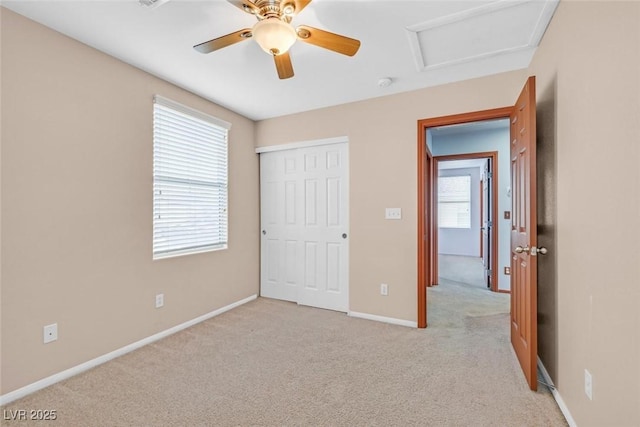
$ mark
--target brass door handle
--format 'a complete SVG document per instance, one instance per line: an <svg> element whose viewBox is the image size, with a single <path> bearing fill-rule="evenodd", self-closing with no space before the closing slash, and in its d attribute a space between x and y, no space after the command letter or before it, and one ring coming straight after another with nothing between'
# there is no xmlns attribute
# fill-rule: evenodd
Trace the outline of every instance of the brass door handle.
<svg viewBox="0 0 640 427"><path fill-rule="evenodd" d="M540 254L541 255L545 255L549 252L548 251L546 247L535 247L535 245L532 249L532 255Z"/></svg>
<svg viewBox="0 0 640 427"><path fill-rule="evenodd" d="M549 252L548 251L546 247L536 247L534 246L530 248L531 247L525 246L524 248L518 245L515 249L516 254L517 253L525 253L530 254L533 256L535 256L539 254L541 255L545 255Z"/></svg>

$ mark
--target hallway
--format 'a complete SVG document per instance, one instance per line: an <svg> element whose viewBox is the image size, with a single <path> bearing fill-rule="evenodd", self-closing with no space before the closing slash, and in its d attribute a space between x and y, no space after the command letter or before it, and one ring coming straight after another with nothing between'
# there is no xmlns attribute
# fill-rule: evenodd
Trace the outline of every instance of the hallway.
<svg viewBox="0 0 640 427"><path fill-rule="evenodd" d="M439 254L438 261L439 283L443 279L463 283L484 289L488 289L484 280L484 270L481 258L477 257L454 255Z"/></svg>
<svg viewBox="0 0 640 427"><path fill-rule="evenodd" d="M496 293L489 290L484 283L482 260L479 258L462 256L446 255L440 254L439 259L439 286L428 288L428 322L430 326L436 324L441 321L458 323L468 316L474 317L501 314L506 315L510 312L510 295L505 293ZM507 315L504 321L508 322Z"/></svg>

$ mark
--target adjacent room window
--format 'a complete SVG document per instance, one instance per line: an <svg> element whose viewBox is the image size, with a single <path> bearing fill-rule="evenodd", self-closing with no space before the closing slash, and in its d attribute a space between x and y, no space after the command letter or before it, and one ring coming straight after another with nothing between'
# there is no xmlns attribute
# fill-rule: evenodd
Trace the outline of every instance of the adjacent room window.
<svg viewBox="0 0 640 427"><path fill-rule="evenodd" d="M153 134L153 259L155 259L227 248L228 232L227 203L228 167L228 132L231 124L156 95L154 101Z"/></svg>
<svg viewBox="0 0 640 427"><path fill-rule="evenodd" d="M441 228L471 228L470 204L471 200L471 176L451 176L438 178L438 226Z"/></svg>

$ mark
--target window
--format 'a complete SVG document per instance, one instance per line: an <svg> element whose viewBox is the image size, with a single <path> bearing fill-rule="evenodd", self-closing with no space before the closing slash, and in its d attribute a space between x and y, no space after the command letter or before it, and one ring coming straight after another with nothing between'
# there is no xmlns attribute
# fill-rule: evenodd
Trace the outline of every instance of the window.
<svg viewBox="0 0 640 427"><path fill-rule="evenodd" d="M450 176L448 177L438 177L438 226L442 228L471 228L470 208L471 176Z"/></svg>
<svg viewBox="0 0 640 427"><path fill-rule="evenodd" d="M227 141L230 124L156 95L154 101L153 137L153 258L155 259L227 248L227 205Z"/></svg>

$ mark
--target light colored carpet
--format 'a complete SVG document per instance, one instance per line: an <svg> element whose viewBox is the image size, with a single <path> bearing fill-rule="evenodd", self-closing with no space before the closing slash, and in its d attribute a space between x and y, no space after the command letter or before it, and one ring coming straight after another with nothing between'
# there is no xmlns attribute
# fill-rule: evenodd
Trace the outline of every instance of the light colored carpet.
<svg viewBox="0 0 640 427"><path fill-rule="evenodd" d="M32 409L55 409L58 413L58 426L391 426L565 426L565 422L549 391L530 392L508 341L508 296L485 292L452 282L447 286L429 289L429 328L421 330L347 317L343 314L262 298L131 353L8 405L3 410ZM6 425L26 426L32 423L5 421ZM474 293L484 293L482 305Z"/></svg>
<svg viewBox="0 0 640 427"><path fill-rule="evenodd" d="M438 259L438 265L439 283L444 279L468 284L480 288L487 289L484 273L484 267L482 263L482 258L476 257L453 255L439 254Z"/></svg>

